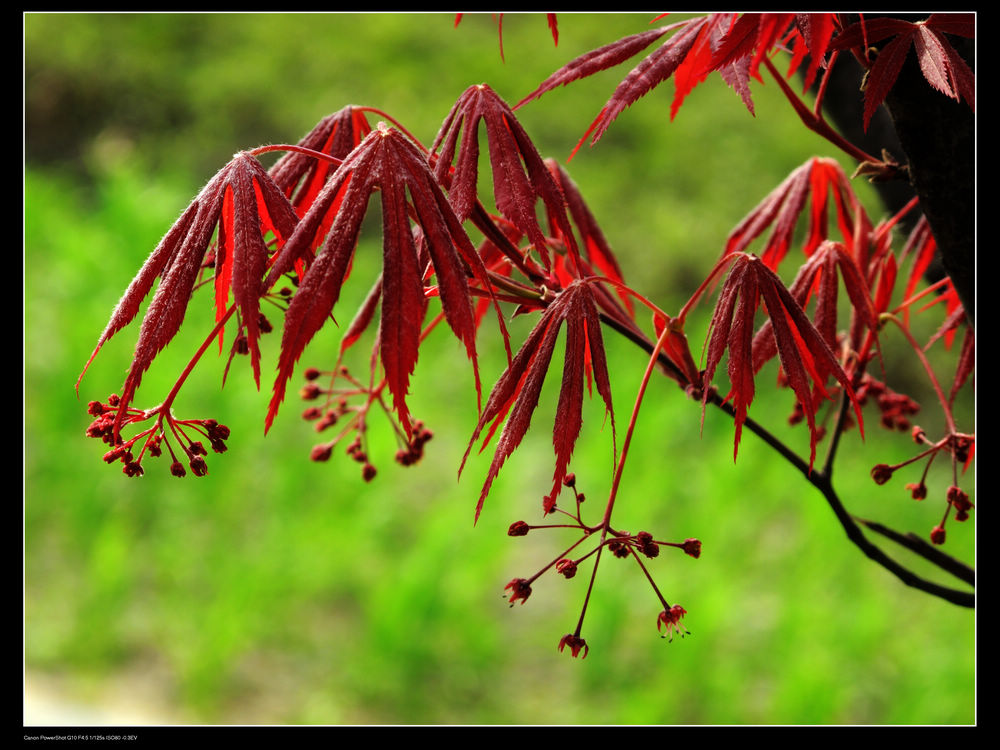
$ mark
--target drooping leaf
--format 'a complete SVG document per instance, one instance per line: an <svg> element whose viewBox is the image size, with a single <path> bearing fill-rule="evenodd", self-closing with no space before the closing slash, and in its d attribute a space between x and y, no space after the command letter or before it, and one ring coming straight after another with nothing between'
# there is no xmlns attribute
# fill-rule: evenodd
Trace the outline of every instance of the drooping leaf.
<svg viewBox="0 0 1000 750"><path fill-rule="evenodd" d="M855 259L840 242L825 241L801 266L788 291L799 306L805 310L811 298L815 296L816 304L812 321L823 340L832 351L836 349L838 330L838 276L842 279L851 304L852 316L857 319L860 325L874 336L877 344L878 321L876 312L867 283ZM753 343L753 360L754 372L758 372L766 363L778 353L771 322L767 320L756 334Z"/></svg>
<svg viewBox="0 0 1000 750"><path fill-rule="evenodd" d="M286 314L277 376L266 423L269 428L283 399L288 378L307 344L325 323L339 297L353 255L372 191L380 191L382 208L383 259L381 291L382 306L378 346L388 387L401 425L408 432L411 426L406 400L410 376L416 364L425 299L423 281L424 272L410 223L411 217L422 230L446 320L472 360L478 393L479 379L475 345L475 320L468 288L469 276L487 288L486 269L433 175L426 157L398 131L381 123L346 158L330 178L273 265L271 280L286 270L314 240L332 206L337 203L335 218L316 259L308 268Z"/></svg>
<svg viewBox="0 0 1000 750"><path fill-rule="evenodd" d="M217 316L221 321L225 306L220 304L231 288L246 329L255 380L259 383L259 300L264 291L262 280L270 253L263 234L271 229L281 240L291 235L298 220L292 207L257 160L246 153L238 153L202 190L155 249L118 304L87 365L93 360L103 343L132 320L158 276L160 282L142 322L133 360L121 394L119 416L125 413L143 375L159 352L170 342L181 326L197 278L217 227L216 268L221 269L223 281L216 286Z"/></svg>
<svg viewBox="0 0 1000 750"><path fill-rule="evenodd" d="M624 285L624 277L618 260L596 219L577 186L564 167L554 160L548 158L545 162L565 198L572 224L576 227L581 241L580 246L583 259L595 272ZM601 304L601 308L620 318L624 311L625 319L634 319L635 312L632 298L619 288L618 294L625 311L617 304ZM550 215L551 230L556 236L561 232L556 216ZM602 286L595 286L594 291L601 300L607 300L608 291Z"/></svg>
<svg viewBox="0 0 1000 750"><path fill-rule="evenodd" d="M637 54L664 35L689 23L685 21L679 23L645 31L626 37L580 56L569 62L550 76L534 91L522 99L513 109L517 109L551 90L618 65Z"/></svg>
<svg viewBox="0 0 1000 750"><path fill-rule="evenodd" d="M796 225L808 199L811 198L810 226L803 250L808 256L828 237L827 224L827 197L829 189L834 199L838 223L845 243L853 243L855 220L849 209L859 207L860 203L852 199L853 194L846 175L834 159L815 157L796 169L760 203L730 232L723 256L745 251L753 241L769 227L773 229L759 255L770 268L775 269L789 250Z"/></svg>
<svg viewBox="0 0 1000 750"><path fill-rule="evenodd" d="M550 501L554 503L560 489L582 422L583 381L586 362L590 362L596 387L604 402L614 430L614 422L611 389L596 303L589 282L577 281L560 293L547 307L541 318L492 390L469 444L463 463L483 430L489 428L483 443L484 449L501 423L506 419L476 510L477 520L493 481L505 461L518 446L529 428L562 324L566 324L566 346L562 382L553 431L556 464Z"/></svg>
<svg viewBox="0 0 1000 750"><path fill-rule="evenodd" d="M576 149L590 136L592 145L596 144L613 121L628 107L661 83L667 80L684 61L698 39L701 29L708 22L708 17L701 17L676 25L681 27L679 31L637 65L618 86L582 138Z"/></svg>
<svg viewBox="0 0 1000 750"><path fill-rule="evenodd" d="M301 152L289 151L277 161L269 171L275 183L289 199L300 217L306 213L331 173L333 166L330 162L317 159ZM363 110L353 106L347 106L323 119L296 145L340 159L345 158L371 130Z"/></svg>
<svg viewBox="0 0 1000 750"><path fill-rule="evenodd" d="M456 102L443 123L430 150L436 155L435 174L440 182L448 187L448 196L458 218L463 221L472 214L477 202L479 145L478 134L480 121L485 122L493 180L495 202L500 213L518 227L531 240L547 267L549 263L545 237L538 222L534 208L539 198L548 209L562 214L561 225L569 234L563 197L534 145L508 105L485 83L468 88ZM577 250L574 244L569 250L575 255Z"/></svg>
<svg viewBox="0 0 1000 750"><path fill-rule="evenodd" d="M707 19L686 57L674 72L675 95L671 107L670 119L674 119L687 95L713 71L712 61L721 44L723 39L735 21L735 14L712 14ZM748 82L749 69L745 62L740 60L719 68L720 75L741 97L750 112L754 112L753 103L750 93Z"/></svg>
<svg viewBox="0 0 1000 750"><path fill-rule="evenodd" d="M739 253L720 262L713 274L725 263L731 263L730 273L722 287L710 325L703 385L703 410L707 400L711 381L725 351L729 351L728 370L731 388L724 401L732 401L735 416L734 459L737 453L743 425L754 396L754 318L762 301L769 318L774 344L787 379L805 413L810 431L810 468L815 458L815 448L819 435L815 420L817 396L826 397L825 383L831 375L838 381L854 405L859 427L862 423L860 408L849 380L830 348L799 305L772 270L755 256Z"/></svg>
<svg viewBox="0 0 1000 750"><path fill-rule="evenodd" d="M836 26L836 14L828 13L805 13L796 15L795 23L799 33L795 41L795 47L796 51L793 55L793 63L785 77L789 77L794 73L804 54L799 52L800 48L808 51L810 62L805 76L803 89L807 90L811 87L820 68L826 66L826 57Z"/></svg>

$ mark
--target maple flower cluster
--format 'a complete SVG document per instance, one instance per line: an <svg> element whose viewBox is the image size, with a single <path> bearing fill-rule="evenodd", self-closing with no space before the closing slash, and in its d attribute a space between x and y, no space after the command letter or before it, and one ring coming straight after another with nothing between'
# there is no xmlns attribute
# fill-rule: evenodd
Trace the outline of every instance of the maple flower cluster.
<svg viewBox="0 0 1000 750"><path fill-rule="evenodd" d="M145 410L129 407L122 412L118 394L111 394L106 402L92 401L88 404L88 413L96 418L85 431L88 437L100 439L112 448L103 456L106 463L122 462L124 474L131 477L143 476L142 461L145 455L160 457L165 446L172 459L170 471L173 476L184 477L187 472L185 465L197 476L205 476L209 471L204 457L208 453L201 439L206 439L214 452L223 453L228 449L225 442L230 436L229 428L213 419L193 420L178 420L163 406ZM123 428L142 424L154 419L154 423L127 440L120 435ZM174 448L170 436L178 443L178 449Z"/></svg>
<svg viewBox="0 0 1000 750"><path fill-rule="evenodd" d="M551 568L568 580L577 576L580 566L593 556L594 560L590 583L576 630L563 636L558 645L559 652L569 647L572 657L589 654L589 646L580 634L602 551L606 549L619 559L633 558L646 577L663 607L657 621L658 631L667 626L663 636L671 640L674 632L684 635L689 633L679 622L687 611L679 605L668 605L641 558L650 560L658 557L662 547L676 547L692 558L700 558L702 545L698 539L689 538L681 542L657 541L649 531L641 531L634 534L610 528L606 520L595 526L588 526L583 522L580 511L584 496L577 488L576 474L568 473L562 483L574 492L576 503L575 512L567 511L552 503L548 495L543 501L544 515L561 514L569 519L568 523L535 525L520 520L509 525L508 536L523 537L534 530L570 528L580 531L580 538L551 562L529 578L516 577L505 586L505 595L511 607L518 602L523 605L532 594L532 584ZM588 552L578 557L569 556L584 540L600 537L598 544Z"/></svg>
<svg viewBox="0 0 1000 750"><path fill-rule="evenodd" d="M897 471L921 460L925 460L923 471L918 482L908 483L906 487L914 500L924 500L927 496L926 478L931 465L938 454L942 453L949 454L952 460L954 479L945 494L946 502L945 511L941 520L931 531L929 535L932 542L937 545L944 544L946 537L945 524L953 510L955 522L963 522L969 519L969 512L974 506L967 493L957 485L957 466L961 464L967 467L974 449L974 436L960 433L950 433L937 442L931 441L919 426L915 426L911 433L915 443L930 447L913 457L896 465L877 464L871 470L872 479L879 485L887 483Z"/></svg>
<svg viewBox="0 0 1000 750"><path fill-rule="evenodd" d="M382 385L371 387L365 385L351 375L347 367L340 365L332 372L324 372L316 368L307 368L304 373L306 383L300 390L300 397L307 402L325 398L324 406L310 406L303 411L302 418L314 423L315 432L323 432L337 425L342 426L338 434L329 441L312 447L309 459L320 462L328 460L337 444L353 433L354 437L345 450L347 455L362 466L362 478L370 482L377 474L376 468L371 462L365 446L369 413L373 405L378 405L390 417L400 446L395 455L396 462L403 466L410 466L419 462L424 454L424 447L433 437L433 433L418 419L411 424L409 434L399 428L391 417L391 411L381 398ZM339 377L349 384L341 388L320 386L316 381L325 375L333 382ZM359 402L352 404L350 399L359 397Z"/></svg>

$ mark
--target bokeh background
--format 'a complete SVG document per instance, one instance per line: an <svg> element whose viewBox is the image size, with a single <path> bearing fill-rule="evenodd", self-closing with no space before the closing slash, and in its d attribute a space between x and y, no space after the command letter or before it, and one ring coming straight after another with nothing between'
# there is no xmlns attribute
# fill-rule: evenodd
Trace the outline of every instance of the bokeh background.
<svg viewBox="0 0 1000 750"><path fill-rule="evenodd" d="M648 15L560 14L557 47L542 15L504 15L502 60L493 16L406 15L29 14L25 16L25 719L47 723L346 724L949 724L975 721L975 614L907 588L849 544L821 496L749 434L733 463L732 424L688 401L669 382L653 382L641 416L616 511L620 528L653 530L657 538L703 540L701 560L666 550L650 566L667 599L685 605L690 637L668 643L657 636L658 600L634 565L609 558L601 567L583 631L591 650L583 661L555 649L577 621L588 578L541 577L528 604L509 608L502 595L507 580L532 575L573 540L557 531L510 539L505 529L519 518L536 523L552 466L550 428L559 377L550 376L531 432L497 480L477 526L471 520L491 452L471 458L460 480L455 474L476 420L472 374L456 342L444 332L428 339L413 381L413 409L436 434L421 465L400 468L387 421L372 425L370 452L380 472L370 485L340 452L324 465L307 460L317 437L290 397L266 439L262 432L269 387L256 391L246 363L238 361L221 389L224 358L206 357L176 403L179 417L215 417L233 429L226 456L209 455L209 476L176 480L163 462L147 461L145 477L131 480L101 461L104 445L85 439L86 403L120 389L137 333L135 324L107 343L76 394L74 384L119 296L158 240L204 183L237 151L266 143L294 143L320 118L350 103L382 108L427 144L464 88L485 81L512 104L573 56L648 27ZM813 155L840 156L800 126L773 82L754 86L756 118L716 76L692 93L674 122L669 122L670 83L626 110L595 149L583 148L569 165L636 289L676 311L709 271L731 227L794 168ZM949 474L936 466L925 503L910 501L903 475L878 488L867 475L873 463L902 461L915 450L907 438L879 430L873 411L865 443L849 435L838 464L837 487L851 512L925 535L941 516ZM517 113L543 155L565 160L629 64L548 94ZM196 298L180 335L159 357L139 392L139 403L158 404L211 326L212 300ZM572 467L596 505L611 483L611 438L598 404L589 404ZM893 383L926 404L918 422L937 435L943 424L911 351L889 336L887 366ZM645 364L642 352L607 336L619 427L624 427ZM337 319L349 320L374 277L379 238L377 222L366 231ZM792 400L767 388L766 372L751 414L805 452L806 434L785 424ZM972 563L975 514L968 524L950 524L947 552ZM502 371L502 347L489 328L480 341L486 385ZM338 341L332 329L312 343L301 365L331 366ZM705 306L688 332L696 347L703 337L710 308ZM960 405L960 425L975 429L968 387ZM953 363L937 346L935 365L949 383ZM925 341L940 320L930 312L917 322ZM863 183L857 187L876 219L883 211ZM899 549L890 553L950 585ZM277 340L265 342L266 368L274 367ZM516 338L534 322L523 318L511 323Z"/></svg>

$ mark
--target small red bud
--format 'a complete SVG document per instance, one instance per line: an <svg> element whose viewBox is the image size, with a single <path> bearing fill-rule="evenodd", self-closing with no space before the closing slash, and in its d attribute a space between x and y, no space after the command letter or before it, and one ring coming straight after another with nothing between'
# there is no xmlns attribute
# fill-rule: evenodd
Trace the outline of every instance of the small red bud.
<svg viewBox="0 0 1000 750"><path fill-rule="evenodd" d="M206 461L200 456L196 456L190 460L190 468L195 475L201 477L207 475L208 471Z"/></svg>
<svg viewBox="0 0 1000 750"><path fill-rule="evenodd" d="M310 460L317 462L326 461L329 459L332 453L332 445L328 444L321 444L313 447L310 454Z"/></svg>
<svg viewBox="0 0 1000 750"><path fill-rule="evenodd" d="M941 545L945 543L946 533L944 527L940 525L933 528L930 534L930 538L933 544L937 545Z"/></svg>
<svg viewBox="0 0 1000 750"><path fill-rule="evenodd" d="M573 634L566 634L560 641L558 648L561 653L566 647L570 648L572 657L577 657L582 649L583 653L581 658L585 658L590 651L585 639Z"/></svg>
<svg viewBox="0 0 1000 750"><path fill-rule="evenodd" d="M508 536L526 536L530 530L530 526L523 520L514 523L508 528Z"/></svg>
<svg viewBox="0 0 1000 750"><path fill-rule="evenodd" d="M573 578L577 572L577 565L574 560L566 559L565 558L558 561L555 566L557 571L567 579Z"/></svg>
<svg viewBox="0 0 1000 750"><path fill-rule="evenodd" d="M683 547L683 551L694 558L700 558L702 543L697 539L693 538L689 538L685 540Z"/></svg>
<svg viewBox="0 0 1000 750"><path fill-rule="evenodd" d="M876 484L883 485L892 477L893 471L892 467L886 464L878 464L872 468L871 475Z"/></svg>
<svg viewBox="0 0 1000 750"><path fill-rule="evenodd" d="M511 590L509 601L511 606L517 601L521 600L522 605L529 597L532 591L531 587L527 580L522 578L515 578L505 586L505 590Z"/></svg>

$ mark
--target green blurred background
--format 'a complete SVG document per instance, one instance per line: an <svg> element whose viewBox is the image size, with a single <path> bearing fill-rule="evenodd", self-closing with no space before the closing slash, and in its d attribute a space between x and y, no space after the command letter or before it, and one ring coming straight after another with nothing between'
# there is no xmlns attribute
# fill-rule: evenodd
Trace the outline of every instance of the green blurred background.
<svg viewBox="0 0 1000 750"><path fill-rule="evenodd" d="M25 16L25 611L26 717L49 690L125 723L136 717L160 723L758 724L969 723L975 720L975 614L907 588L849 544L822 498L749 434L732 461L732 424L710 412L699 436L700 410L666 381L650 386L616 508L619 528L649 529L660 539L701 538L705 551L698 561L667 549L650 566L668 601L683 603L692 636L669 644L656 636L658 601L634 564L605 559L583 629L591 654L581 662L555 650L561 636L574 628L589 576L540 578L527 605L509 609L501 595L507 580L532 575L574 539L557 531L510 539L505 530L515 519L536 522L552 468L550 428L559 377L550 375L531 432L496 482L477 527L471 518L491 453L471 457L460 482L455 473L476 419L472 376L456 341L443 332L428 339L412 385L414 411L436 434L421 465L405 469L393 463L393 438L385 421L369 430L378 476L368 485L342 451L324 465L307 460L316 436L291 397L265 440L262 425L270 388L258 393L243 361L220 390L224 359L206 357L176 403L181 418L215 417L233 429L226 456L209 455L209 476L175 480L161 459L137 481L102 463L103 445L84 438L87 402L120 389L137 331L135 324L107 344L75 395L74 383L115 303L146 256L197 191L236 151L269 142L295 142L322 117L348 104L379 106L428 144L454 101L468 85L485 81L513 104L571 57L647 27L650 16L561 14L556 48L542 15L505 15L503 63L491 15L467 15L455 30L452 15L30 15ZM839 156L798 124L773 82L754 86L756 119L716 76L693 93L669 125L670 83L626 110L595 149L583 148L570 168L636 288L674 312L709 271L731 227L794 168L813 155ZM873 463L902 461L914 451L910 440L881 431L871 411L867 442L848 436L836 481L850 511L923 536L940 519L948 476L939 465L930 478L931 499L915 504L902 486L920 472L877 488L867 474ZM565 159L630 65L546 94L517 113L543 155ZM196 298L180 336L160 356L138 392L140 405L158 404L212 324L212 300ZM610 436L598 404L589 404L572 467L596 506L610 486ZM641 352L607 336L619 429L623 430L645 363ZM935 436L943 426L911 352L889 337L891 381L928 405L917 421ZM805 452L805 432L784 425L792 404L787 393L771 394L766 371L751 414ZM337 317L348 320L373 279L379 239L377 223L367 232ZM973 562L975 513L967 525L950 524L946 552ZM483 380L490 385L503 368L496 332L485 330L481 341ZM301 365L331 366L338 338L329 330L312 344ZM707 306L688 332L696 348L707 326ZM973 430L972 397L961 403L961 426ZM883 213L865 184L858 186L874 218ZM924 340L940 320L932 313L919 322ZM276 361L276 340L265 343L266 368ZM522 337L533 321L521 318L511 328ZM943 379L953 364L936 359Z"/></svg>

